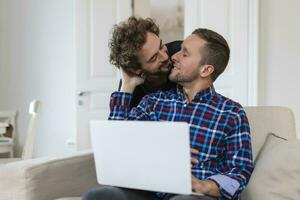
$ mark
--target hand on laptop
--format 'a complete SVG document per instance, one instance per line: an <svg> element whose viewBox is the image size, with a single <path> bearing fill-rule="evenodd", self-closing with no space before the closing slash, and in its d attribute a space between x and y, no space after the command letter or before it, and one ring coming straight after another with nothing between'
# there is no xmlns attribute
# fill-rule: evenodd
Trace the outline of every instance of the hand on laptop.
<svg viewBox="0 0 300 200"><path fill-rule="evenodd" d="M219 189L217 185L214 181L208 180L200 180L196 178L196 177L192 175L192 188L193 192L200 193L207 195L213 196L216 197L221 197Z"/></svg>
<svg viewBox="0 0 300 200"><path fill-rule="evenodd" d="M200 193L207 195L218 197L220 196L219 188L218 187L215 182L214 182L210 180L200 180L196 178L196 177L192 175L192 188L193 192ZM194 158L199 154L199 151L197 149L191 148L190 151L192 155L191 160L191 165L196 165L199 163L198 159Z"/></svg>
<svg viewBox="0 0 300 200"><path fill-rule="evenodd" d="M198 159L195 158L195 156L196 154L198 158L199 151L197 149L191 148L190 150L192 155L191 160L191 165L197 165L199 163Z"/></svg>

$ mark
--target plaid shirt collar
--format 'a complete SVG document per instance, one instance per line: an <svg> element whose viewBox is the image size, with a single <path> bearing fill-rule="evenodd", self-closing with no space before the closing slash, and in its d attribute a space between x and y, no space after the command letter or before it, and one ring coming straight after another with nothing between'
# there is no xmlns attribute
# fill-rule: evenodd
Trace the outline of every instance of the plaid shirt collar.
<svg viewBox="0 0 300 200"><path fill-rule="evenodd" d="M205 101L205 102L209 100L214 96L216 95L216 92L213 85L211 85L211 86L203 90L198 92L195 96L193 100L195 102L200 102ZM183 91L183 90L182 86L178 85L177 88L177 92L176 90L178 97L178 99L184 101L186 101Z"/></svg>

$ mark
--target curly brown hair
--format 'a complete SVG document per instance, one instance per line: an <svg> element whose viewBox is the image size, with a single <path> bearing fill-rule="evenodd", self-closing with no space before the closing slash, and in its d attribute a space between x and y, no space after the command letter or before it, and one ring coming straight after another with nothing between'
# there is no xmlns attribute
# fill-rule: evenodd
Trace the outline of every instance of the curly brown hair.
<svg viewBox="0 0 300 200"><path fill-rule="evenodd" d="M126 70L130 68L133 69L140 69L141 65L138 58L138 52L146 42L147 32L151 32L159 36L159 28L157 24L150 18L142 19L144 18L137 18L132 16L127 20L119 24L115 25L112 30L112 36L109 42L110 56L110 63L114 65L119 68L121 67Z"/></svg>

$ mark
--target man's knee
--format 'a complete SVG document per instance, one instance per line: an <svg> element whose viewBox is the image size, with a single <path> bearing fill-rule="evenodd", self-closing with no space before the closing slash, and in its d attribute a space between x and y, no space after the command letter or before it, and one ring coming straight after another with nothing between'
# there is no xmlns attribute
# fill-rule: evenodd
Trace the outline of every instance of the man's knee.
<svg viewBox="0 0 300 200"><path fill-rule="evenodd" d="M172 197L168 200L196 200L192 197L187 195L177 195Z"/></svg>
<svg viewBox="0 0 300 200"><path fill-rule="evenodd" d="M114 200L126 200L126 196L122 190L122 189L116 187L108 186L100 186L102 187L95 188L89 191L83 195L82 200L105 200L109 199Z"/></svg>

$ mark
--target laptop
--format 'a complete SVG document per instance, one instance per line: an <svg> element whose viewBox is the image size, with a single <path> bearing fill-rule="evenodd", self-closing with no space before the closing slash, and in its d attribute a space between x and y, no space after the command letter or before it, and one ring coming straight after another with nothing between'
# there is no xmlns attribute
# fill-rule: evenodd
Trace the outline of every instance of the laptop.
<svg viewBox="0 0 300 200"><path fill-rule="evenodd" d="M144 190L177 194L193 194L191 182L191 170L189 128L188 124L184 122L164 122L142 121L123 121L101 120L92 120L90 123L91 141L96 167L97 179L100 184L127 188Z"/></svg>

